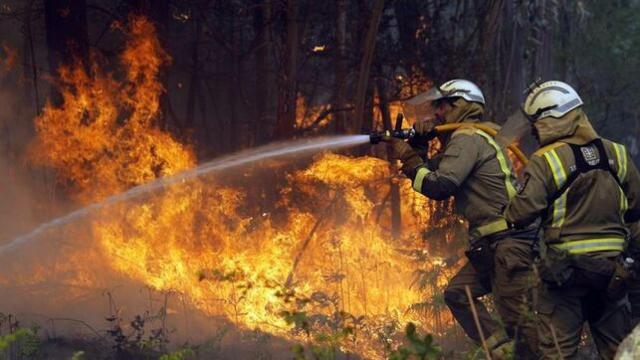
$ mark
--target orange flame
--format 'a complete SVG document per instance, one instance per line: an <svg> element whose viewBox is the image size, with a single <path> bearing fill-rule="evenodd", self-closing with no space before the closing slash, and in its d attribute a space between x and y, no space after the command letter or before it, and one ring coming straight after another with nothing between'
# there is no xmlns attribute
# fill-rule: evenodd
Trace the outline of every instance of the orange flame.
<svg viewBox="0 0 640 360"><path fill-rule="evenodd" d="M18 54L16 50L5 43L5 44L2 45L2 49L4 53L4 58L0 58L0 63L4 69L7 72L13 69L13 68L16 64L18 60Z"/></svg>
<svg viewBox="0 0 640 360"><path fill-rule="evenodd" d="M203 178L173 186L159 194L149 195L142 201L120 203L104 211L91 224L93 237L112 268L157 290L180 292L194 305L208 315L224 315L240 327L257 328L284 336L293 336L281 312L297 305L298 310L329 316L336 310L368 318L369 326L363 337L346 345L346 349L371 357L381 357L384 349L375 330L393 324L400 328L408 321L420 322L427 330L435 331L430 319L408 308L438 291L442 277L429 293L412 286L415 269L422 268L426 271L438 267L442 259L434 256L418 265L410 252L424 246L417 235L430 226L434 205L414 193L408 182L401 182L403 225L408 229L406 238L394 240L389 238L388 205L391 176L387 161L369 157L354 158L324 153L305 169L290 173L282 190L274 195L275 209L262 213L253 206L243 185L224 186ZM144 18L133 18L127 30L128 40L120 61L127 74L121 81L94 64L89 73L80 66L60 68L61 106L48 105L36 120L37 139L31 150L31 158L36 162L56 169L60 181L77 201L84 204L100 200L134 186L193 167L196 161L192 148L181 143L155 125L159 112L159 101L163 88L158 79L158 71L169 58L159 45L153 25ZM80 270L82 284L91 283L91 276ZM70 263L81 269L90 266L77 259ZM292 294L304 300L295 305L287 298Z"/></svg>

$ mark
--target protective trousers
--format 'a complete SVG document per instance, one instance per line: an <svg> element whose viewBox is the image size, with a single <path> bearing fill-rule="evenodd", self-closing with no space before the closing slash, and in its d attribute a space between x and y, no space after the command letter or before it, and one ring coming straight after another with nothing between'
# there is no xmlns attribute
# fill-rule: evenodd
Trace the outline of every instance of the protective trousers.
<svg viewBox="0 0 640 360"><path fill-rule="evenodd" d="M636 277L635 279L632 279L628 287L628 296L631 307L631 323L632 329L640 323L640 277Z"/></svg>
<svg viewBox="0 0 640 360"><path fill-rule="evenodd" d="M538 311L540 322L540 348L545 359L578 359L577 354L584 322L588 322L593 339L602 359L613 359L618 346L630 330L631 321L627 295L615 300L607 296L607 289L611 279L611 274L594 269L590 270L574 267L567 283L559 286L542 280L538 289ZM603 261L616 261L603 259Z"/></svg>
<svg viewBox="0 0 640 360"><path fill-rule="evenodd" d="M534 286L534 277L531 270L533 256L530 242L509 238L504 238L491 245L493 256L493 268L488 271L478 271L470 262L466 263L450 281L444 293L445 301L455 318L469 337L477 343L481 341L466 292L465 287L469 288L483 333L486 339L489 348L496 347L511 340L515 340L515 350L516 358L521 359L536 358L537 348L537 336L531 302L531 293ZM479 298L493 292L494 302L497 311L501 318L502 324L495 322Z"/></svg>

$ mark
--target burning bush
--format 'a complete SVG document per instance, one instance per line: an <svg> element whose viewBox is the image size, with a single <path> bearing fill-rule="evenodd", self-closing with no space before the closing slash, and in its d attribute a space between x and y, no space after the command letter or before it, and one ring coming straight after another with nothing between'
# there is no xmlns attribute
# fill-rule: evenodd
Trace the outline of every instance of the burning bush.
<svg viewBox="0 0 640 360"><path fill-rule="evenodd" d="M281 167L277 173L288 172L278 191L261 182L265 169L235 169L233 176L193 178L137 199L113 204L92 217L89 235L71 231L64 236L98 244L94 260L87 261L87 253L69 251L64 282L84 284L100 283L96 264L103 262L118 273L159 291L179 293L206 315L222 315L241 328L256 328L282 336L308 339L310 331L344 335L331 346L376 357L392 347L397 330L408 321L414 321L431 331L443 331L441 323L451 321L439 308L419 312L410 306L439 291L443 277L434 278L434 286L425 290L412 285L416 268L427 272L443 264L442 259L425 252L421 235L432 223L431 216L437 207L414 193L407 182L401 183L404 238L390 238L388 196L392 175L386 161L369 157L356 158L324 153L302 170ZM30 155L36 163L55 168L59 180L79 204L88 204L138 185L196 166L193 150L156 126L162 89L157 73L168 58L158 43L152 24L143 18L133 18L127 28L127 43L121 57L124 79L106 72L95 62L89 72L79 66L60 69L62 103L58 106L48 104L36 121L37 137ZM35 282L58 276L54 271L26 281Z"/></svg>

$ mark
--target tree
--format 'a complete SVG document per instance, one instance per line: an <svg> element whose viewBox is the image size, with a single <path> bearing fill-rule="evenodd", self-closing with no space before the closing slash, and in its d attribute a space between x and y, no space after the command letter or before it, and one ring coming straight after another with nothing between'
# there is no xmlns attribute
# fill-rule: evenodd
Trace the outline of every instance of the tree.
<svg viewBox="0 0 640 360"><path fill-rule="evenodd" d="M255 57L256 85L255 89L256 109L257 114L254 129L253 139L250 141L249 145L265 143L273 132L275 125L273 117L272 96L274 91L273 86L273 61L272 57L273 45L273 40L271 34L272 29L271 6L270 1L256 0L254 14L254 30L256 34L256 52Z"/></svg>
<svg viewBox="0 0 640 360"><path fill-rule="evenodd" d="M50 74L55 75L61 65L68 65L78 62L86 68L88 68L89 56L89 46L87 24L87 16L86 12L87 8L85 0L44 0L46 36ZM55 91L55 85L52 89L52 100L56 103L61 101L60 94Z"/></svg>
<svg viewBox="0 0 640 360"><path fill-rule="evenodd" d="M282 49L280 63L280 69L278 82L279 86L278 92L276 128L276 138L289 138L293 133L296 117L296 113L298 62L299 41L298 14L299 9L298 0L287 0L285 9L283 10L285 18L285 37Z"/></svg>
<svg viewBox="0 0 640 360"><path fill-rule="evenodd" d="M344 109L347 103L348 75L348 71L347 44L346 46L347 36L346 32L347 24L347 12L348 4L346 0L336 0L336 10L337 14L335 28L335 50L334 63L335 67L334 84L334 92L333 107L335 111L335 124L334 128L337 133L344 133L346 129L346 114Z"/></svg>
<svg viewBox="0 0 640 360"><path fill-rule="evenodd" d="M367 92L370 70L373 58L380 21L384 7L384 0L376 0L372 12L363 46L363 53L359 71L356 91L355 96L355 117L350 128L350 133L360 133L362 129L364 120L365 106L367 100L366 96Z"/></svg>

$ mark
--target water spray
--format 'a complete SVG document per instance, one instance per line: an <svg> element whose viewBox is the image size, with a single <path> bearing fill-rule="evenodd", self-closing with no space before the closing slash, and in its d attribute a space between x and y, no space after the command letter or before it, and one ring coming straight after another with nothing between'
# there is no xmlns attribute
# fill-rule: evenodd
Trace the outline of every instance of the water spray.
<svg viewBox="0 0 640 360"><path fill-rule="evenodd" d="M285 141L250 149L216 159L189 170L184 171L171 176L157 179L151 182L134 187L122 193L111 196L100 202L94 203L47 222L41 224L30 232L14 239L0 247L0 255L3 255L41 236L50 230L54 229L84 218L97 211L125 201L139 198L143 195L153 193L174 185L180 184L199 177L217 173L234 168L253 164L268 160L286 157L307 155L329 150L337 150L354 146L365 144L370 140L368 135L345 135L343 136L330 136L308 139Z"/></svg>

